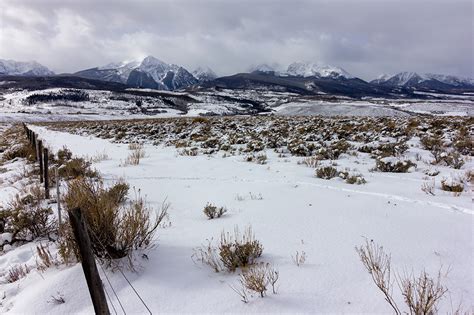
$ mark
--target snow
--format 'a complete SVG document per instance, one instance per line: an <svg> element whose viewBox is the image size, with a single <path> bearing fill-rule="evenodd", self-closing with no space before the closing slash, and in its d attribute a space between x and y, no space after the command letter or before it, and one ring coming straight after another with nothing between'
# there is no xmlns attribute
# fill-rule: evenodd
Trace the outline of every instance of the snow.
<svg viewBox="0 0 474 315"><path fill-rule="evenodd" d="M218 77L216 73L210 68L206 66L204 67L201 66L192 71L193 76L199 81L201 82L210 81L215 79Z"/></svg>
<svg viewBox="0 0 474 315"><path fill-rule="evenodd" d="M127 276L154 313L391 313L390 309L359 260L354 247L363 243L365 237L376 241L392 254L393 266L400 272L413 269L416 273L424 269L433 276L441 265L450 267L450 272L443 282L449 287L454 306L461 300L468 310L472 306L474 293L472 267L474 248L472 236L472 208L471 195L465 192L458 197L436 190L436 196L428 196L420 190L425 175L420 171L404 174L369 173L375 162L364 154L354 157L346 156L338 160L338 168L356 169L363 174L368 184L353 186L336 179L324 180L315 178L313 169L298 165L299 157L280 157L271 150L266 151L269 160L266 165L244 162L241 154L224 158L219 155L178 156L176 148L145 144L146 156L138 166L118 167L129 153L126 144L117 144L90 136L78 136L30 125L54 151L66 144L75 154L93 156L100 149L108 154L111 159L94 164L102 173L107 183L121 177L143 193L150 204L157 209L165 199L171 203L170 226L158 232L157 246L147 254L150 259L141 261L139 273L126 272ZM194 248L205 243L206 239L218 238L222 230L231 231L237 224L241 229L250 224L265 248L261 261L270 262L280 271L278 294L260 298L255 297L247 304L242 303L228 285L237 285L238 274L215 273L208 267L193 263L191 256ZM13 313L39 313L56 314L93 312L80 265L51 268L44 273L30 272L27 277L14 284L0 284L0 292L6 292L6 297L0 306L0 311ZM145 311L119 274L107 272L127 312L141 313ZM14 264L34 264L34 244L27 244L0 256L0 271ZM201 212L207 202L227 207L228 213L219 219L207 220ZM439 166L441 173L436 179L455 173L461 174L473 166L472 160L461 171ZM298 268L291 260L296 251L306 251L306 263ZM47 302L60 291L67 303L57 305ZM448 297L442 302L441 314L450 311ZM423 151L418 148L410 148L409 154ZM261 201L250 195L262 195Z"/></svg>
<svg viewBox="0 0 474 315"><path fill-rule="evenodd" d="M313 76L326 78L327 77L341 77L349 79L354 77L348 73L343 69L338 67L323 65L311 62L296 62L289 65L286 74L289 75L298 76L309 77Z"/></svg>
<svg viewBox="0 0 474 315"><path fill-rule="evenodd" d="M415 72L401 72L392 76L387 75L383 75L370 82L378 84L383 83L390 81L395 85L400 86L404 86L406 85L413 80L416 80L416 83L419 83L430 80L436 80L443 83L454 86L469 85L474 86L474 79L450 75L437 74L429 73L425 73L419 74Z"/></svg>
<svg viewBox="0 0 474 315"><path fill-rule="evenodd" d="M15 75L31 75L35 76L54 75L54 73L46 67L40 64L35 61L21 62L12 60L8 60L0 59L0 74Z"/></svg>
<svg viewBox="0 0 474 315"><path fill-rule="evenodd" d="M274 72L276 71L275 67L273 67L267 64L258 64L258 65L250 67L249 73L250 72L258 72L269 73Z"/></svg>

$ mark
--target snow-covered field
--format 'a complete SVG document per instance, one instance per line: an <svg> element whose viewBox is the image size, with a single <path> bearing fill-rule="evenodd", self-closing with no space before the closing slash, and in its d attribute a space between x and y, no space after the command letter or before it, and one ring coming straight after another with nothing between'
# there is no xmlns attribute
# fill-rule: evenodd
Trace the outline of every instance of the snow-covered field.
<svg viewBox="0 0 474 315"><path fill-rule="evenodd" d="M121 177L144 194L150 205L157 208L166 200L171 206L166 226L158 231L157 246L147 253L148 259L139 260L139 272L125 272L153 313L390 313L391 309L373 283L354 249L368 239L380 244L392 257L393 268L400 273L413 271L416 275L423 269L435 276L441 266L451 271L441 279L450 292L441 303L440 313L450 312L460 301L466 311L473 310L474 278L472 271L474 260L472 187L465 183L466 190L458 196L440 189L440 179L463 176L474 164L471 159L459 170L444 166L432 166L427 162L431 159L429 151L421 149L418 138L411 139L405 157L418 161L417 168L408 173L390 173L372 172L375 162L368 154L360 153L356 156L345 154L335 161L338 169L348 168L363 175L367 183L362 185L349 185L339 178L326 180L315 177L313 168L298 164L305 158L266 149L267 163L263 165L245 161L245 154L223 155L223 151L208 155L186 156L173 146L145 144L146 157L136 166L121 166L130 152L127 144L110 142L87 134L77 135L30 125L54 151L66 145L76 155L90 157L106 153L109 159L94 164L108 184ZM195 263L191 258L193 249L206 243L207 239L217 240L223 230L232 232L236 225L242 230L250 224L264 248L260 261L269 262L280 271L277 294L251 298L245 305L229 285L237 286L238 273L215 272L207 266ZM15 283L0 284L0 312L50 314L93 313L81 266L77 265L48 268L44 273L34 271ZM127 313L147 313L120 274L105 270ZM0 255L0 271L18 264L35 265L35 243L29 243ZM15 171L20 173L22 160L2 167L13 170L0 175L0 200L4 203L14 192L16 182L9 180ZM208 220L201 211L208 202L227 207L228 211L221 219ZM441 172L428 180L435 182L434 196L427 194L420 189L427 180L427 171L435 169ZM307 261L299 267L293 262L292 255L305 251ZM65 304L55 304L51 296L64 296ZM396 287L394 296L402 301ZM112 302L118 307L116 299L112 296ZM56 245L50 244L54 253Z"/></svg>
<svg viewBox="0 0 474 315"><path fill-rule="evenodd" d="M346 97L331 98L327 96L301 96L293 93L258 90L235 90L225 89L216 91L168 92L144 89L128 89L130 93L143 93L147 95L138 95L98 90L75 90L60 88L54 88L43 90L20 90L0 92L0 122L25 121L56 121L79 120L95 120L168 117L210 115L256 114L253 104L257 104L268 111L277 115L366 116L407 116L421 114L440 116L474 116L474 97L469 95L449 95L432 93L433 99L392 99L366 98L359 100ZM33 95L68 93L68 91L84 91L88 96L89 100L79 101L55 100L29 103L27 98ZM176 98L170 102L169 98Z"/></svg>

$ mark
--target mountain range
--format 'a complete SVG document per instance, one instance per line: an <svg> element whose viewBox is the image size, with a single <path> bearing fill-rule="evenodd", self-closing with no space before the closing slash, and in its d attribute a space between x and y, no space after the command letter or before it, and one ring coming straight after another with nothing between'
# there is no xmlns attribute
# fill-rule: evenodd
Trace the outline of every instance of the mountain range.
<svg viewBox="0 0 474 315"><path fill-rule="evenodd" d="M12 60L8 60L0 59L0 75L11 75L34 76L45 76L54 75L54 73L46 67L36 62L37 61L21 62Z"/></svg>
<svg viewBox="0 0 474 315"><path fill-rule="evenodd" d="M453 93L474 90L474 80L450 75L430 74L420 74L413 72L403 72L393 75L383 75L374 80L367 82L352 75L340 67L319 64L312 62L295 62L289 65L286 70L280 70L267 64L262 64L252 67L248 73L243 73L222 77L218 77L214 71L207 67L200 67L191 72L182 66L167 63L152 56L148 56L141 60L118 62L79 71L68 76L109 82L120 83L130 87L164 90L177 90L187 88L246 88L285 91L307 94L335 94L356 97L398 94L408 95L414 91L433 91ZM56 74L46 67L36 62L21 62L0 59L0 75L33 76L51 76Z"/></svg>

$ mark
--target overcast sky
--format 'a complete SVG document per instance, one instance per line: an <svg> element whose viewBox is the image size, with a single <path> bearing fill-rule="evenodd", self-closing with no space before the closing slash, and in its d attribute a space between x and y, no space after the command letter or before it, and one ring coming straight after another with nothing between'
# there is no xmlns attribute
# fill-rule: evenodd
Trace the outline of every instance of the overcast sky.
<svg viewBox="0 0 474 315"><path fill-rule="evenodd" d="M472 0L317 0L311 1L285 0L214 0L127 1L97 0L0 0L0 59L36 60L56 72L72 72L116 61L136 59L151 55L169 63L181 64L191 70L200 65L207 65L221 75L245 71L252 65L261 63L278 64L285 68L290 62L304 60L339 66L362 79L371 79L379 74L409 71L443 73L473 77L474 33L474 12Z"/></svg>

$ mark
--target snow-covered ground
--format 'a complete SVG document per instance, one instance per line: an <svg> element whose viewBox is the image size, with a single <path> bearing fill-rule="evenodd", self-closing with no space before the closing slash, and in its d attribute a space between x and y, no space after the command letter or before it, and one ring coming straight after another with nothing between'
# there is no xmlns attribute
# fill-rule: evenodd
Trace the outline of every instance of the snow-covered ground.
<svg viewBox="0 0 474 315"><path fill-rule="evenodd" d="M434 99L396 99L366 98L359 100L346 97L310 96L303 96L292 93L261 90L233 90L227 89L206 91L176 92L167 92L145 89L128 89L128 93L146 93L140 95L98 90L81 90L88 94L89 100L77 102L58 100L29 104L27 98L34 94L66 93L71 89L58 88L28 91L26 90L7 91L0 92L0 122L31 121L95 120L158 117L166 117L212 115L256 114L253 104L258 104L262 108L277 115L368 116L404 116L422 114L441 116L474 116L474 97L466 95L429 94ZM179 100L170 102L169 98L176 98ZM139 107L136 102L141 102Z"/></svg>
<svg viewBox="0 0 474 315"><path fill-rule="evenodd" d="M91 136L82 136L31 126L55 151L66 145L77 155L90 156L105 153L111 158L94 164L109 183L121 177L143 193L152 207L159 208L165 199L171 203L169 224L158 231L157 246L147 254L149 259L140 261L141 268L137 273L127 272L129 279L154 313L391 313L390 308L362 265L354 247L363 244L365 238L375 241L391 254L393 267L400 273L413 271L417 274L424 269L434 276L442 265L451 270L442 282L450 289L450 296L442 300L440 312L451 312L450 298L454 306L461 301L466 310L473 309L474 277L472 271L474 251L472 193L470 189L456 197L439 189L441 178L461 175L474 166L471 160L460 170L436 166L441 173L435 177L435 196L425 194L420 188L426 180L423 171L433 167L420 161L416 171L402 174L369 172L376 162L364 153L356 157L345 155L337 160L338 168L357 169L368 182L363 185L350 185L337 178L329 180L315 178L313 169L298 164L302 157L281 156L270 150L265 151L268 158L266 165L245 162L243 154L225 157L221 154L190 156L181 156L175 147L145 145L146 156L138 166L120 167L129 153L127 146ZM255 297L246 305L228 285L237 285L238 273L216 273L208 267L192 262L193 249L205 243L207 239L218 239L222 231L232 231L236 225L243 229L250 224L265 249L260 260L271 263L279 270L278 295L269 294L264 298ZM50 268L44 273L32 272L25 278L12 284L0 284L0 312L49 314L86 313L93 312L80 265L69 267ZM142 313L146 311L119 273L106 271L127 313ZM34 244L30 243L0 256L0 269L5 270L15 264L35 264ZM227 208L229 212L219 219L208 220L201 211L208 201ZM306 253L306 262L298 268L292 260L297 251ZM429 154L415 143L406 155ZM0 195L2 202L11 193L8 185L0 185ZM51 296L64 296L65 304L53 304Z"/></svg>

